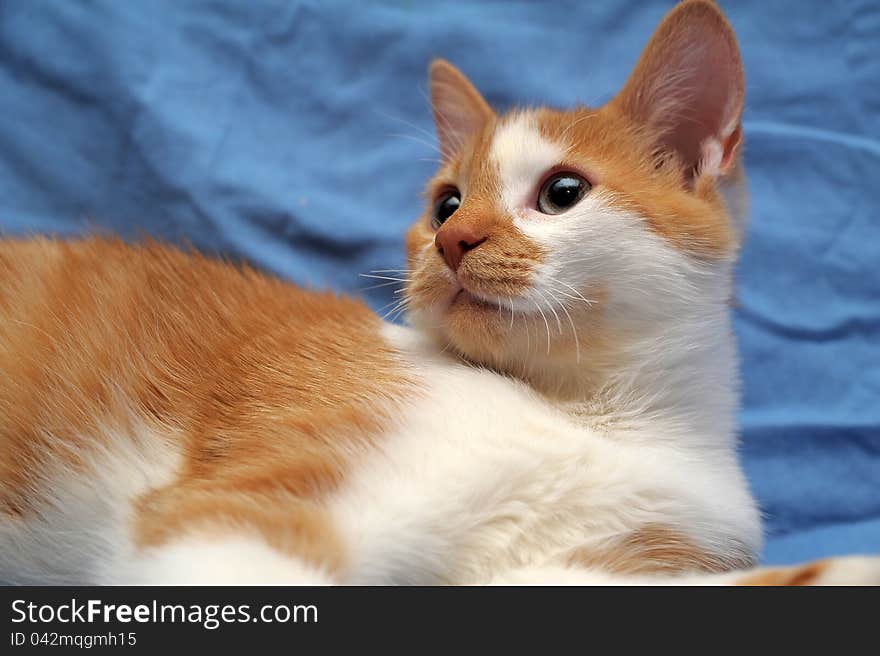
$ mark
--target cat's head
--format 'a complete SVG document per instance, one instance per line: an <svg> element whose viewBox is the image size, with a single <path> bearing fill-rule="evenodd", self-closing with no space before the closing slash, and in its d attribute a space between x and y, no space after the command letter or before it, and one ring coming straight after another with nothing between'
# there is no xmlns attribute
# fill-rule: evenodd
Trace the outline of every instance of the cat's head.
<svg viewBox="0 0 880 656"><path fill-rule="evenodd" d="M428 185L426 210L407 233L409 319L473 361L510 370L530 360L532 366L544 359L575 362L628 330L648 329L653 321L672 319L690 303L726 303L727 285L702 283L720 271L727 278L740 241L739 222L723 192L741 177L739 154L744 87L742 68L734 33L716 6L707 0L687 0L672 10L658 27L622 91L602 108L515 110L498 116L464 76L445 61L435 61L430 68L430 93L443 164Z"/></svg>

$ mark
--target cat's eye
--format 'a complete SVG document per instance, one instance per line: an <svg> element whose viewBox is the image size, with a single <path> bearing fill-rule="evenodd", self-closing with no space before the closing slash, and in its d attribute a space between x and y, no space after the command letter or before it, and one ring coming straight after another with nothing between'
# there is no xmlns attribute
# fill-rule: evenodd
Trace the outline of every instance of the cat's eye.
<svg viewBox="0 0 880 656"><path fill-rule="evenodd" d="M432 220L431 222L434 229L438 229L461 205L461 198L458 189L448 189L439 196L435 202L433 209Z"/></svg>
<svg viewBox="0 0 880 656"><path fill-rule="evenodd" d="M545 182L538 195L537 208L540 212L553 215L561 213L573 206L583 198L592 186L581 176L571 172L562 172L554 175Z"/></svg>

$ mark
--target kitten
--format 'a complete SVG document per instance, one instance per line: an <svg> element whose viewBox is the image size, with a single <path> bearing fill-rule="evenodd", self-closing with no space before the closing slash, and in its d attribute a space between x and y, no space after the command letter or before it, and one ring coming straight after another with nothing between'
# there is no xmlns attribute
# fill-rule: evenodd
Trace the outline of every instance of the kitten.
<svg viewBox="0 0 880 656"><path fill-rule="evenodd" d="M431 99L444 163L428 187L428 207L407 234L409 328L384 324L358 301L299 290L265 275L157 244L129 246L112 239L0 241L0 579L13 583L689 583L753 583L878 582L880 567L873 559L840 559L787 569L750 570L761 544L759 515L736 460L734 430L737 379L730 323L731 269L741 237L743 176L739 158L744 81L734 34L714 3L687 0L665 17L621 93L601 109L523 110L497 116L459 71L441 60L430 66Z"/></svg>

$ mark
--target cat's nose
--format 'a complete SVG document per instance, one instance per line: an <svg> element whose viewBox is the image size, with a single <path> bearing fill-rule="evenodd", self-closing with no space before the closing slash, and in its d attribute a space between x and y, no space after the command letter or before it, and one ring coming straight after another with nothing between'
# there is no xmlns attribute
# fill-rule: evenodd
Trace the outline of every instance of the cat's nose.
<svg viewBox="0 0 880 656"><path fill-rule="evenodd" d="M453 272L457 270L465 253L478 247L487 240L486 232L478 226L467 224L452 224L443 226L437 233L435 237L435 245L449 267Z"/></svg>

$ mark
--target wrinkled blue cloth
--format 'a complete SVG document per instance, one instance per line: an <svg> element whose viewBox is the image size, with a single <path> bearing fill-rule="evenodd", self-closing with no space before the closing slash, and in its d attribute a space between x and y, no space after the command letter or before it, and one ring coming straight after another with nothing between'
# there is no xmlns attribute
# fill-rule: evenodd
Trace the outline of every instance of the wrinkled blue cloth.
<svg viewBox="0 0 880 656"><path fill-rule="evenodd" d="M424 74L431 56L444 56L463 68L494 105L602 103L620 86L669 2L411 2L343 3L319 1L154 2L5 0L0 8L0 230L8 234L113 231L131 238L148 235L242 258L303 284L364 294L377 310L391 300L391 286L373 289L357 273L402 266L402 232L421 209L420 187L436 165ZM747 74L746 159L752 190L751 225L740 268L736 325L743 361L744 407L741 413L745 467L764 512L769 536L764 559L774 563L842 553L880 551L880 5L874 0L827 2L739 0L723 3L741 40Z"/></svg>

